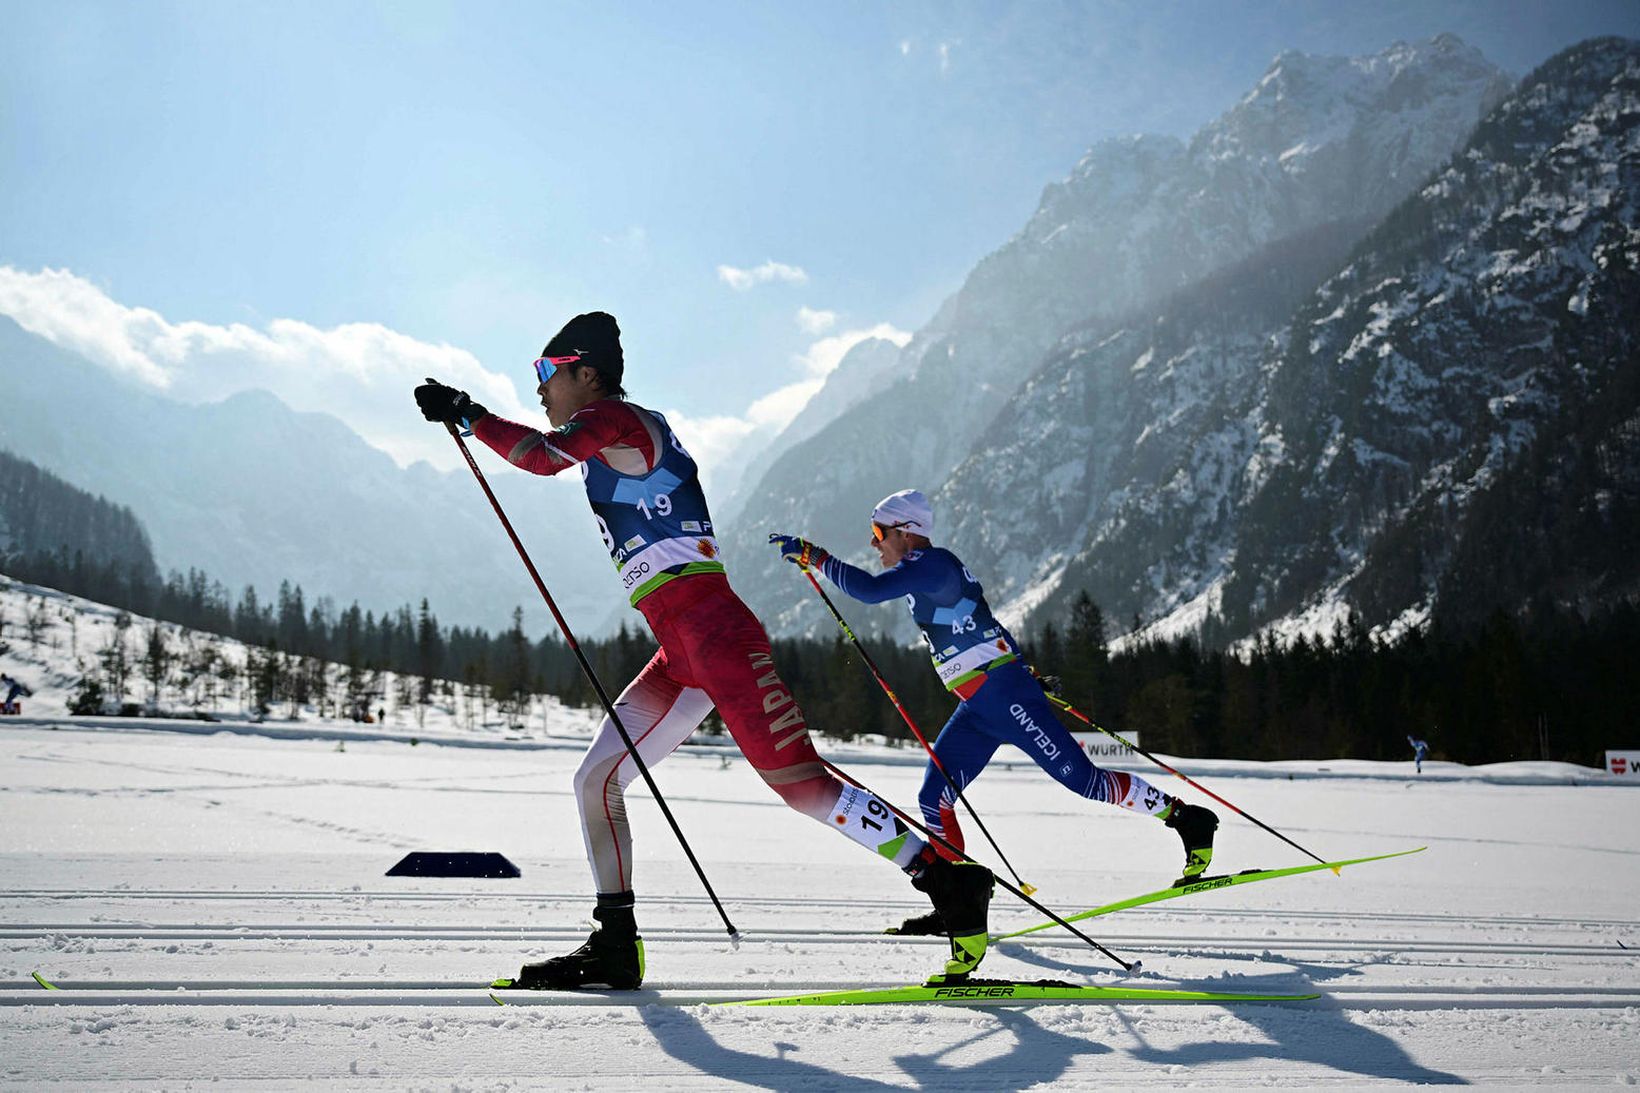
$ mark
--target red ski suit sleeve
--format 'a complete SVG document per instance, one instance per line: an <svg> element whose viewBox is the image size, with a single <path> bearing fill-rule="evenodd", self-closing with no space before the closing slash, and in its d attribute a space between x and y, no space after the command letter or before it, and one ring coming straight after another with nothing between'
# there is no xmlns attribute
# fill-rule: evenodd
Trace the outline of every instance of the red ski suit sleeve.
<svg viewBox="0 0 1640 1093"><path fill-rule="evenodd" d="M653 467L657 456L658 431L627 403L604 398L581 409L562 426L545 433L490 413L471 425L473 435L512 464L533 474L552 475L593 458L599 458L622 473L644 473Z"/></svg>

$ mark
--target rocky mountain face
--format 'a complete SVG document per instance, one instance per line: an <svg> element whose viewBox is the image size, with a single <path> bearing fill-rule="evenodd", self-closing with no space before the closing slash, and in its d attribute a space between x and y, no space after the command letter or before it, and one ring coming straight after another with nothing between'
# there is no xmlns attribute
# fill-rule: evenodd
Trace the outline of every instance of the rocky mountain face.
<svg viewBox="0 0 1640 1093"><path fill-rule="evenodd" d="M956 516L948 534L1018 619L1039 607L1061 616L1067 599L1085 587L1120 621L1137 614L1154 633L1202 632L1229 641L1266 628L1328 630L1346 610L1390 631L1439 613L1458 622L1546 601L1585 608L1640 594L1633 544L1640 541L1640 362L1635 302L1640 299L1640 237L1635 214L1640 146L1640 43L1608 39L1585 43L1547 62L1483 119L1463 148L1351 248L1348 228L1295 237L1122 323L1091 323L1067 336L988 430L997 441L966 460L939 495L939 508Z"/></svg>
<svg viewBox="0 0 1640 1093"><path fill-rule="evenodd" d="M1162 302L1287 247L1344 250L1443 163L1508 90L1508 79L1473 49L1449 35L1428 42L1395 46L1371 57L1339 58L1283 53L1241 101L1187 143L1151 135L1107 141L1093 148L1065 181L1047 187L1037 211L1017 236L981 262L962 287L900 353L894 382L772 462L732 527L727 549L739 584L777 630L806 629L819 623L795 584L761 544L770 531L803 531L862 559L866 516L876 499L911 484L935 493L963 460L990 461L1013 437L996 420L1067 334L1154 311ZM1037 539L1034 554L1064 549L1052 531L1058 518L1021 510L1005 521ZM950 511L967 536L973 520ZM961 550L967 539L946 539Z"/></svg>
<svg viewBox="0 0 1640 1093"><path fill-rule="evenodd" d="M133 511L152 536L153 555L161 570L199 568L234 592L253 583L266 600L283 579L301 585L310 603L322 596L380 611L428 597L443 623L503 629L514 604L524 605L532 635L552 625L544 607L469 471L442 473L421 462L404 470L333 416L294 412L269 393L247 392L212 405L190 406L142 390L0 317L0 379L7 391L7 413L0 421L0 446ZM573 626L601 631L620 588L586 508L578 479L551 482L505 469L481 450L480 463ZM417 413L407 390L404 411Z"/></svg>

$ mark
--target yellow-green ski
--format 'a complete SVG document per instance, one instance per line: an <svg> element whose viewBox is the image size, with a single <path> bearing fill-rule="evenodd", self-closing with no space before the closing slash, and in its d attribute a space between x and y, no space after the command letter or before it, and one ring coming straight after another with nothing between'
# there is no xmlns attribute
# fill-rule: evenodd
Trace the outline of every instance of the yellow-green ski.
<svg viewBox="0 0 1640 1093"><path fill-rule="evenodd" d="M1418 848L1374 856L1269 870L1250 870L1237 874L1202 877L1188 883L1126 899L1065 917L1065 922L1075 922L1143 905L1232 886L1323 870L1337 871L1347 866L1388 859L1421 852L1428 847ZM993 940L1005 940L1049 929L1059 924L1046 922L997 936Z"/></svg>
<svg viewBox="0 0 1640 1093"><path fill-rule="evenodd" d="M895 1004L926 1004L980 1006L1026 1005L1047 1002L1071 1002L1094 1003L1135 1002L1166 1003L1290 1002L1317 999L1319 994L1264 994L1078 985L1049 981L1028 982L972 979L964 983L821 992L812 994L722 1002L723 1006L839 1006Z"/></svg>

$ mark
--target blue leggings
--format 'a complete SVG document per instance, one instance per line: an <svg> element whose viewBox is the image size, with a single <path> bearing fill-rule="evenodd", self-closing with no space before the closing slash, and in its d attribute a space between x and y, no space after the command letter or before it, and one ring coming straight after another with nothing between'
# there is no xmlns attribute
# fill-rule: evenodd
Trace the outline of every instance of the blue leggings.
<svg viewBox="0 0 1640 1093"><path fill-rule="evenodd" d="M1165 808L1171 799L1139 777L1096 767L1060 722L1036 679L1019 663L1011 663L992 670L983 686L970 698L961 702L943 727L933 747L941 765L962 790L981 774L1001 744L1012 744L1034 759L1043 770L1071 791L1089 799L1154 814ZM963 842L953 808L955 796L944 774L930 762L918 797L927 826L961 849Z"/></svg>

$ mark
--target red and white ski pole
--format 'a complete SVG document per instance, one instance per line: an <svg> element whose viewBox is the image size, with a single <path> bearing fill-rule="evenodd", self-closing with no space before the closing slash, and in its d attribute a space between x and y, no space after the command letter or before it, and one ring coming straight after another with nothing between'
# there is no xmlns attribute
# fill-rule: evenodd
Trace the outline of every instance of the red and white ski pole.
<svg viewBox="0 0 1640 1093"><path fill-rule="evenodd" d="M842 630L860 654L864 662L913 734L923 746L934 766L944 778L956 798L967 809L968 813L1014 879L1026 897L1038 890L1023 880L1006 857L953 777L946 769L931 745L884 677L871 657L817 580L809 566L800 566ZM942 839L941 844L950 845Z"/></svg>
<svg viewBox="0 0 1640 1093"><path fill-rule="evenodd" d="M445 424L487 498L579 663L581 670L591 684L613 725L671 828L724 924L731 940L738 944L740 936L710 883L681 829L602 685L520 540L455 425Z"/></svg>
<svg viewBox="0 0 1640 1093"><path fill-rule="evenodd" d="M1012 885L993 874L996 883L1051 920L1118 964L1127 973L1137 973L1141 962L1137 960L1130 963L1083 932L1066 919L1033 898L1025 888ZM967 854L896 806L887 799L832 762L822 757L820 762L840 779L874 796L902 821L919 832L928 840L944 848L964 861L974 861Z"/></svg>
<svg viewBox="0 0 1640 1093"><path fill-rule="evenodd" d="M1201 784L1130 741L1096 723L1059 696L1047 693L1048 700L1068 714L1092 728L1111 737L1131 750L1139 753L1162 769L1174 775L1228 809L1297 849L1317 862L1327 864L1326 860L1298 844L1283 834L1249 814ZM1336 875L1341 872L1338 868L1332 868Z"/></svg>

